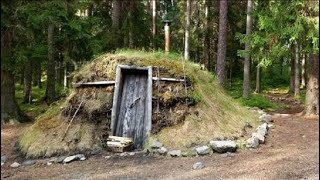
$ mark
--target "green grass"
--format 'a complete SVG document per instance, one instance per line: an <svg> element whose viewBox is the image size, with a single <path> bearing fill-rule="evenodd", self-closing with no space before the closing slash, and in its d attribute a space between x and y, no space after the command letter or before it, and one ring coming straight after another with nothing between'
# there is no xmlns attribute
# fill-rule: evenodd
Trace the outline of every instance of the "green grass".
<svg viewBox="0 0 320 180"><path fill-rule="evenodd" d="M42 88L32 86L32 102L30 103L24 103L23 100L23 85L17 84L16 85L16 100L22 111L32 118L34 119L38 117L40 115L46 112L46 111L49 107L43 100L44 95L45 97L45 87L46 83L44 82L42 86ZM56 90L56 95L59 99L66 96L69 92L69 89L64 88L62 85L57 85Z"/></svg>
<svg viewBox="0 0 320 180"><path fill-rule="evenodd" d="M242 91L243 93L242 86L242 82L240 81L235 81L237 82L233 83L231 87L227 88L227 93L232 97L238 101L238 102L244 106L251 107L257 107L261 109L272 110L278 109L282 107L282 105L274 103L270 100L262 95L263 94L258 94L252 93L249 99L246 99L242 98Z"/></svg>

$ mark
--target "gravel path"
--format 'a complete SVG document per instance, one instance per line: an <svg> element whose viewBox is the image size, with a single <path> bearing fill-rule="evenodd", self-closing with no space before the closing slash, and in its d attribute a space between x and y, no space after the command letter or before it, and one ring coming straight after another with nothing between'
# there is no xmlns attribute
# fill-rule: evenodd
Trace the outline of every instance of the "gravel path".
<svg viewBox="0 0 320 180"><path fill-rule="evenodd" d="M113 157L107 160L101 155L94 156L85 161L78 161L66 165L58 164L47 166L44 161L38 161L34 166L21 167L14 169L9 167L16 157L12 156L5 165L1 167L1 179L117 179L121 180L146 179L237 179L264 179L268 180L277 179L319 179L319 123L318 119L306 119L296 114L274 114L274 127L269 130L265 144L254 150L246 150L238 152L232 157L227 157L217 154L201 157L183 157L175 158L153 157L145 157L141 155L136 155L128 157ZM3 143L8 143L9 136L2 134L8 134L6 127L1 128L1 154L3 154L2 150L8 151ZM199 161L203 162L206 167L200 170L193 170L192 165Z"/></svg>

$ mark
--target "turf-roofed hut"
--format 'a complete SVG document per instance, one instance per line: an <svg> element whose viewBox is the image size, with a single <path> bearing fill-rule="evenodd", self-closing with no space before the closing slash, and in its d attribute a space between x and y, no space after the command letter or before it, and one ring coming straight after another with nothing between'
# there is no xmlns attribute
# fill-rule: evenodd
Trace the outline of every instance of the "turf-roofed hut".
<svg viewBox="0 0 320 180"><path fill-rule="evenodd" d="M164 146L170 148L189 149L194 146L208 143L210 139L222 137L232 138L244 136L243 126L249 122L254 128L259 124L257 115L240 105L225 93L223 89L219 87L213 75L207 71L201 69L199 65L189 62L183 62L178 54L165 54L160 52L150 53L142 51L134 51L126 50L111 54L101 55L75 73L74 83L78 85L90 82L107 81L114 81L116 77L116 70L119 64L131 67L151 67L153 79L152 88L152 106L150 134L145 138L144 148L148 148L150 140L157 138ZM52 106L46 113L39 117L33 125L23 133L19 141L21 152L30 157L48 157L61 154L72 154L78 152L88 152L97 148L105 148L107 136L112 134L111 119L115 85L96 85L94 86L81 86L75 87L66 99ZM160 80L156 78L168 78L168 80Z"/></svg>

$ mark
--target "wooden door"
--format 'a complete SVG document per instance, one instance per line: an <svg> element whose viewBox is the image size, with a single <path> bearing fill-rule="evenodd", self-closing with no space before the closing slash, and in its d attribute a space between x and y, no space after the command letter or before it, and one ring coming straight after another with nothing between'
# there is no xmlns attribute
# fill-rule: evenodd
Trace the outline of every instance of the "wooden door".
<svg viewBox="0 0 320 180"><path fill-rule="evenodd" d="M143 139L144 116L146 108L146 96L147 78L147 74L133 74L127 73L129 74L124 75L123 79L124 79L122 92L121 95L120 107L119 111L117 128L116 133L117 136L128 137L132 138L134 142L135 148L141 148L142 143Z"/></svg>

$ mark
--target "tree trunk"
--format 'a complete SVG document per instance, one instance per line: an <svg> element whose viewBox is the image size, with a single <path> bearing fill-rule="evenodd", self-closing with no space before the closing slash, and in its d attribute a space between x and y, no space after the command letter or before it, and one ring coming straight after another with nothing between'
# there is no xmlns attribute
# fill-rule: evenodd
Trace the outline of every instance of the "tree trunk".
<svg viewBox="0 0 320 180"><path fill-rule="evenodd" d="M170 27L168 23L165 23L164 29L165 31L165 51L167 54L170 50Z"/></svg>
<svg viewBox="0 0 320 180"><path fill-rule="evenodd" d="M205 14L204 29L204 36L203 55L204 63L203 63L207 69L208 70L212 69L211 68L210 55L210 37L211 33L210 28L210 22L211 24L209 12L210 12L210 0L205 0L204 4L205 6Z"/></svg>
<svg viewBox="0 0 320 180"><path fill-rule="evenodd" d="M187 0L186 7L186 19L185 40L184 57L185 60L189 60L190 58L189 51L191 50L189 49L190 43L190 27L191 11L191 0Z"/></svg>
<svg viewBox="0 0 320 180"><path fill-rule="evenodd" d="M225 74L226 58L226 54L227 26L227 11L228 9L227 0L222 0L224 1L220 1L220 8L219 17L219 35L218 39L217 66L217 72L216 72L219 84L222 86L224 86Z"/></svg>
<svg viewBox="0 0 320 180"><path fill-rule="evenodd" d="M300 94L300 75L299 60L299 48L297 43L295 43L295 69L294 67L295 75L295 83L294 88L295 86L294 91L294 96L299 96Z"/></svg>
<svg viewBox="0 0 320 180"><path fill-rule="evenodd" d="M113 44L115 49L120 47L121 42L120 33L120 28L121 10L122 0L113 0L112 3L112 22L113 40Z"/></svg>
<svg viewBox="0 0 320 180"><path fill-rule="evenodd" d="M258 64L257 68L256 77L256 85L255 92L257 93L261 93L261 68Z"/></svg>
<svg viewBox="0 0 320 180"><path fill-rule="evenodd" d="M319 54L313 54L308 64L309 67L308 74L309 79L307 85L306 97L305 104L305 115L309 116L312 115L319 115Z"/></svg>
<svg viewBox="0 0 320 180"><path fill-rule="evenodd" d="M24 83L24 78L25 68L23 64L20 74L21 74L20 79L20 85L22 85L23 87Z"/></svg>
<svg viewBox="0 0 320 180"><path fill-rule="evenodd" d="M294 68L295 70L295 65L294 54L292 54L292 57L290 63L290 83L289 92L290 94L294 94L295 82L295 73Z"/></svg>
<svg viewBox="0 0 320 180"><path fill-rule="evenodd" d="M16 101L15 96L15 90L14 75L9 71L5 70L1 68L1 122L2 124L10 121L13 122L25 122L30 120L20 109Z"/></svg>
<svg viewBox="0 0 320 180"><path fill-rule="evenodd" d="M152 41L153 49L156 49L156 30L157 14L157 8L156 6L157 2L156 0L152 0L152 36L153 40Z"/></svg>
<svg viewBox="0 0 320 180"><path fill-rule="evenodd" d="M306 72L305 74L306 70L305 72L306 68L305 69L306 63L305 65L306 61L306 54L304 53L302 54L301 69L301 87L299 88L304 89L306 86Z"/></svg>
<svg viewBox="0 0 320 180"><path fill-rule="evenodd" d="M11 28L5 29L7 28L3 28L2 30L1 28L1 123L5 123L9 121L14 122L23 122L30 121L30 120L20 109L16 101L15 94L15 85L14 76L13 72L9 70L4 68L3 63L4 62L6 58L11 58L13 55L13 45L12 41L15 36L14 30Z"/></svg>
<svg viewBox="0 0 320 180"><path fill-rule="evenodd" d="M23 102L26 103L31 103L32 99L32 61L28 59L25 64L24 79L24 92L23 90L24 95Z"/></svg>
<svg viewBox="0 0 320 180"><path fill-rule="evenodd" d="M248 99L250 95L250 68L251 60L250 55L251 49L250 40L247 40L245 43L245 52L244 71L243 90L243 98ZM252 0L248 0L247 9L247 14L246 31L246 35L248 38L251 34L252 28L252 20L251 11L252 13L253 5Z"/></svg>
<svg viewBox="0 0 320 180"><path fill-rule="evenodd" d="M48 27L48 52L47 71L47 82L45 99L48 104L52 103L55 99L55 68L54 49L54 25L52 24L51 23Z"/></svg>
<svg viewBox="0 0 320 180"><path fill-rule="evenodd" d="M33 75L32 80L33 82L33 86L40 86L41 80L41 62L36 60L35 62L34 60L33 67Z"/></svg>

